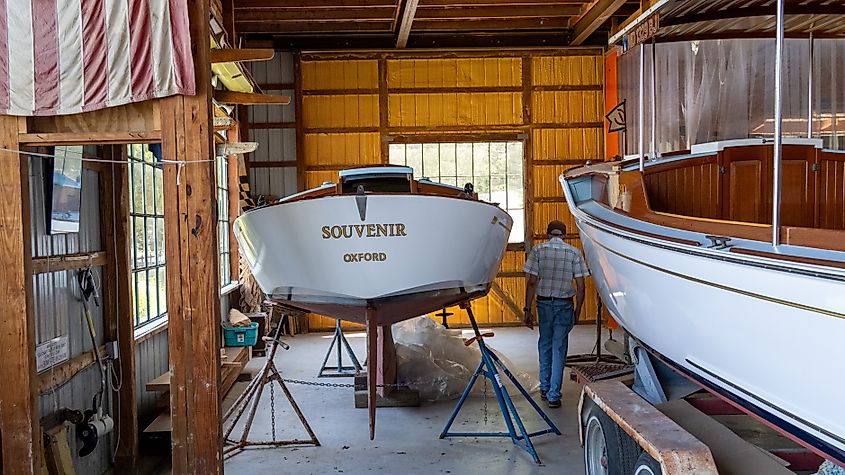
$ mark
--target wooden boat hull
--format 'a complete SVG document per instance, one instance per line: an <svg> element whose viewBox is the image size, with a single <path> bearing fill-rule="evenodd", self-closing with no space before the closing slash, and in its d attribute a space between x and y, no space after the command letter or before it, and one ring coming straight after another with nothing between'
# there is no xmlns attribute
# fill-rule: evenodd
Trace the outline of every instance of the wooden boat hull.
<svg viewBox="0 0 845 475"><path fill-rule="evenodd" d="M641 228L631 216L586 198L583 192L593 186L586 177L574 179L560 177L570 210L575 217L587 260L603 302L627 332L671 364L704 385L730 398L810 447L841 462L845 461L845 413L841 407L845 381L834 370L845 358L845 271L841 267L807 264L741 254L713 245L703 234L653 226Z"/></svg>
<svg viewBox="0 0 845 475"><path fill-rule="evenodd" d="M486 294L495 278L503 257L512 223L510 216L495 205L474 200L417 194L413 195L366 195L363 218L359 204L363 199L353 195L329 196L277 204L245 213L235 221L235 235L259 285L269 297L291 307L359 323L366 323L368 313L376 316L380 325L393 323Z"/></svg>

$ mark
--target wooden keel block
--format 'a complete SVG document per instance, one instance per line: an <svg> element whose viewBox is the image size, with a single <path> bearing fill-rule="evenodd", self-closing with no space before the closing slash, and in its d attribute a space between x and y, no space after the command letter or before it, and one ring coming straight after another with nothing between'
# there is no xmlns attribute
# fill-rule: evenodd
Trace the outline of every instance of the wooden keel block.
<svg viewBox="0 0 845 475"><path fill-rule="evenodd" d="M370 440L374 440L375 435L376 405L378 370L378 328L375 310L367 308L367 340L368 345L367 358L368 388L368 408L369 418Z"/></svg>

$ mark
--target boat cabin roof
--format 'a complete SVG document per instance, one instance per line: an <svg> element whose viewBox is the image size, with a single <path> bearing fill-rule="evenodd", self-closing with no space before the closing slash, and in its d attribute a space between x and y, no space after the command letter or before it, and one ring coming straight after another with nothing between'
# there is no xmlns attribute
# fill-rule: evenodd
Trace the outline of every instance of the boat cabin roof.
<svg viewBox="0 0 845 475"><path fill-rule="evenodd" d="M382 177L387 178L393 178L402 177L410 179L413 175L413 168L404 166L375 166L373 167L365 167L343 170L339 172L339 177L341 181L378 178Z"/></svg>

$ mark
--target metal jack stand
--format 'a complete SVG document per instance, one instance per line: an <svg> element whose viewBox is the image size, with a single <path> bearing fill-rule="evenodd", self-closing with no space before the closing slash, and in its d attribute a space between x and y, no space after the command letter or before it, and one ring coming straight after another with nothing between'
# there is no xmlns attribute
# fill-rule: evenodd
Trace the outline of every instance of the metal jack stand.
<svg viewBox="0 0 845 475"><path fill-rule="evenodd" d="M493 352L486 347L483 337L487 336L492 337L493 333L481 334L469 304L461 304L462 308L466 309L475 334L473 338L466 342L467 346L474 341L478 343L481 354L481 361L458 402L439 438L452 437L510 437L513 443L525 450L530 454L535 462L539 464L540 460L530 438L536 436L550 433L561 434L557 427L534 401L529 394L519 383L516 378ZM456 418L479 376L483 376L491 382L509 432L448 432ZM544 420L549 427L545 430L528 433L505 386L501 380L499 369L507 376L526 400L530 403L533 408Z"/></svg>
<svg viewBox="0 0 845 475"><path fill-rule="evenodd" d="M278 325L273 338L264 337L265 341L272 343L267 359L262 369L250 383L246 390L238 398L233 405L226 413L223 420L227 421L234 413L235 415L224 435L224 442L226 446L223 451L225 458L235 455L247 447L274 447L290 445L309 445L320 446L319 442L288 389L282 377L275 366L274 359L277 349L280 345L286 350L290 347L279 340L282 325ZM276 435L274 387L274 383L278 383L311 439L277 440ZM264 388L269 385L270 395L271 440L252 441L248 439L259 405ZM249 407L248 416L240 439L236 441L229 437Z"/></svg>
<svg viewBox="0 0 845 475"><path fill-rule="evenodd" d="M356 373L363 370L362 366L359 362L353 350L345 337L341 328L340 319L336 320L336 327L334 337L330 345L318 374L318 377L354 377ZM337 366L326 366L335 345L336 345ZM351 358L352 366L344 366L342 362L342 347L345 348L347 355Z"/></svg>

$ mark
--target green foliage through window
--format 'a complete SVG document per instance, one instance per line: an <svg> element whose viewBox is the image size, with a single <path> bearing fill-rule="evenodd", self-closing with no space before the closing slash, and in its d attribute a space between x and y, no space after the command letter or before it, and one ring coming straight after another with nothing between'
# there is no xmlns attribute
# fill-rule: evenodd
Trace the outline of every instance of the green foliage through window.
<svg viewBox="0 0 845 475"><path fill-rule="evenodd" d="M130 185L130 225L132 246L131 253L134 306L135 310L134 323L136 327L167 316L165 253L165 239L163 177L161 165L156 160L146 145L134 144L128 146Z"/></svg>

